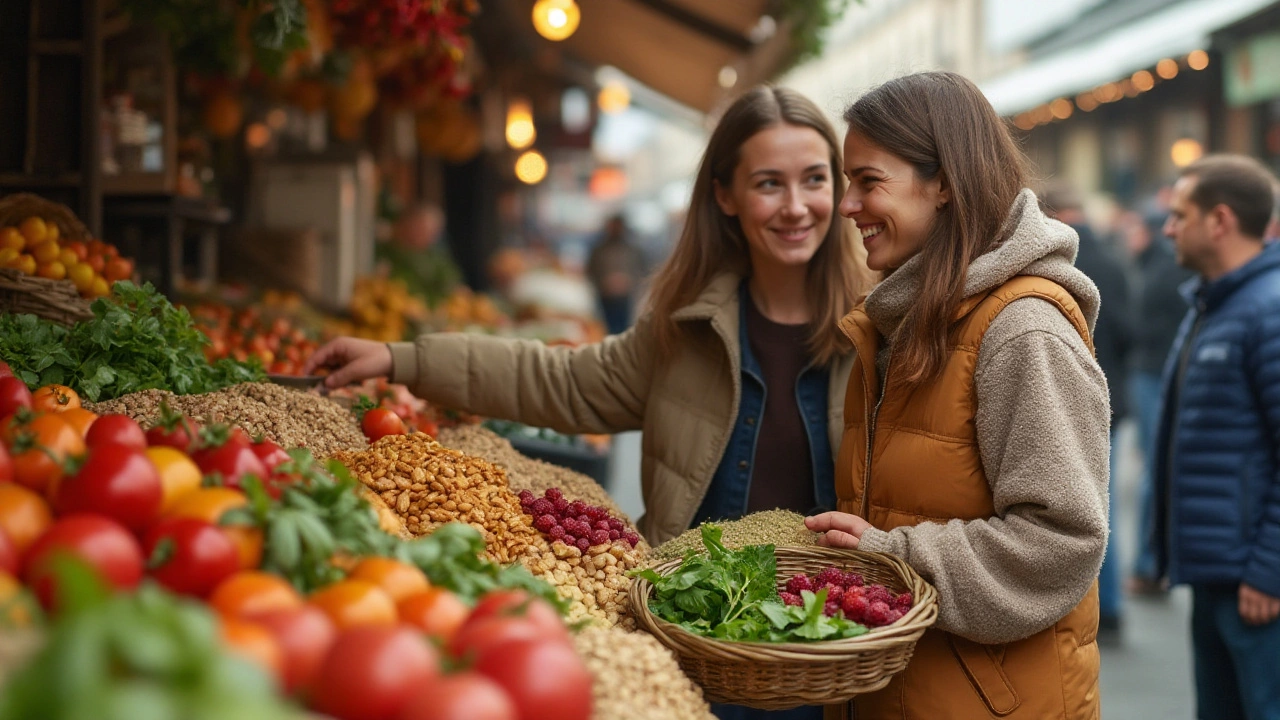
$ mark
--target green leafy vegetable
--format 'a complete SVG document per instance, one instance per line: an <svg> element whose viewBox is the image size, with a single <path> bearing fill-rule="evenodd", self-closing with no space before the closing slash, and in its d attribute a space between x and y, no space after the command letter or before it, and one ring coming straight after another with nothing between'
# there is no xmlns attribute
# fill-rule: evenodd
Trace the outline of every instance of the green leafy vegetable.
<svg viewBox="0 0 1280 720"><path fill-rule="evenodd" d="M773 545L757 545L731 551L723 544L721 527L708 523L702 527L702 539L707 553L687 552L680 565L670 574L663 576L650 569L634 571L633 575L648 580L655 590L648 607L657 616L702 636L735 641L800 642L854 637L866 633L868 628L839 616L829 617L823 614L827 591L802 593L803 606L788 606L780 602L776 587L776 559Z"/></svg>
<svg viewBox="0 0 1280 720"><path fill-rule="evenodd" d="M0 357L8 362L16 375L32 388L53 383L69 385L88 401L101 401L143 390L161 387L181 395L211 392L241 382L260 381L265 377L260 366L222 359L211 365L203 353L208 341L185 308L176 308L149 283L141 287L123 281L115 283L112 297L97 299L92 306L94 318L68 328L32 315L0 315Z"/></svg>

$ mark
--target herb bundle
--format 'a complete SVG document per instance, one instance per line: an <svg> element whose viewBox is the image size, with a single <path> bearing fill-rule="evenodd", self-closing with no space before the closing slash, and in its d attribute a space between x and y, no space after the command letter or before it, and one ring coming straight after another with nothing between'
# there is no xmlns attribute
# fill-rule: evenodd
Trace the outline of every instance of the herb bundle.
<svg viewBox="0 0 1280 720"><path fill-rule="evenodd" d="M709 523L701 528L705 554L688 551L680 565L670 574L663 577L650 568L632 574L650 581L654 589L648 608L657 616L701 636L730 641L803 642L848 638L867 633L867 628L840 615L828 616L823 613L827 591L802 592L802 606L791 606L781 603L776 587L776 559L773 545L756 545L730 551L721 541L722 529Z"/></svg>

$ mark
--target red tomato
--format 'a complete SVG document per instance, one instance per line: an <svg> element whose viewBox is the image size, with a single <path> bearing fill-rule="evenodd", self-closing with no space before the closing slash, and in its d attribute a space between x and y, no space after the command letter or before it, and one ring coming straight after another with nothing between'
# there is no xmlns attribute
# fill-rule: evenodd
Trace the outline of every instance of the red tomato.
<svg viewBox="0 0 1280 720"><path fill-rule="evenodd" d="M529 621L544 631L547 637L559 637L567 640L569 636L566 628L557 611L547 602L522 590L493 590L480 598L464 625L477 623L495 616L518 617Z"/></svg>
<svg viewBox="0 0 1280 720"><path fill-rule="evenodd" d="M210 446L194 451L191 456L204 474L217 474L221 476L225 487L239 488L243 477L250 473L261 479L267 478L269 472L254 452L248 438L241 433L238 435L233 432L228 440L219 446Z"/></svg>
<svg viewBox="0 0 1280 720"><path fill-rule="evenodd" d="M85 436L86 445L91 448L105 444L116 444L140 450L145 450L147 446L147 439L145 433L137 423L128 416L116 414L106 414L98 417L90 426Z"/></svg>
<svg viewBox="0 0 1280 720"><path fill-rule="evenodd" d="M283 656L282 684L285 693L292 694L309 690L318 671L337 635L337 630L326 614L318 608L311 606L303 606L295 608L279 610L253 615L249 619L254 623L266 629L275 637Z"/></svg>
<svg viewBox="0 0 1280 720"><path fill-rule="evenodd" d="M0 571L16 577L20 570L20 553L14 541L5 533L0 530Z"/></svg>
<svg viewBox="0 0 1280 720"><path fill-rule="evenodd" d="M7 363L0 359L0 378L9 377L13 377L14 375L11 368Z"/></svg>
<svg viewBox="0 0 1280 720"><path fill-rule="evenodd" d="M567 644L567 640L559 635L551 636L542 628L525 618L502 616L486 618L474 623L468 622L458 629L448 643L449 652L456 657L465 660L473 660L485 657L498 649L517 642L533 640L555 641Z"/></svg>
<svg viewBox="0 0 1280 720"><path fill-rule="evenodd" d="M281 464L290 460L288 453L276 443L268 439L263 439L262 441L255 443L251 446L253 452L263 464L268 472L272 472Z"/></svg>
<svg viewBox="0 0 1280 720"><path fill-rule="evenodd" d="M381 408L376 408L366 412L361 422L362 431L370 442L375 442L383 436L405 434L406 429L402 420L392 411Z"/></svg>
<svg viewBox="0 0 1280 720"><path fill-rule="evenodd" d="M0 378L0 418L8 417L20 408L32 408L33 400L33 395L23 381L16 377L11 376Z"/></svg>
<svg viewBox="0 0 1280 720"><path fill-rule="evenodd" d="M136 532L142 532L158 517L163 499L163 485L158 471L149 458L141 451L120 445L108 444L90 449L87 460L75 475L62 479L55 496L54 506L59 515L75 513L98 513L112 518Z"/></svg>
<svg viewBox="0 0 1280 720"><path fill-rule="evenodd" d="M393 720L424 683L439 673L439 660L436 652L420 633L407 627L364 626L352 628L340 633L321 666L316 678L310 707L317 712L342 720Z"/></svg>
<svg viewBox="0 0 1280 720"><path fill-rule="evenodd" d="M516 706L502 687L485 676L472 672L464 672L452 675L435 677L426 682L400 713L395 720L519 720Z"/></svg>
<svg viewBox="0 0 1280 720"><path fill-rule="evenodd" d="M14 481L13 463L9 453L2 443L0 446L0 484Z"/></svg>
<svg viewBox="0 0 1280 720"><path fill-rule="evenodd" d="M144 554L148 559L150 574L161 584L175 592L200 598L207 597L224 580L240 570L239 550L230 537L218 526L203 520L192 518L169 518L159 522L147 533L144 543Z"/></svg>
<svg viewBox="0 0 1280 720"><path fill-rule="evenodd" d="M139 544L126 528L114 520L101 515L77 514L61 518L29 548L24 563L24 580L35 592L45 608L53 607L57 592L51 570L51 559L60 554L65 553L87 562L103 579L109 587L117 589L131 589L137 585L143 574L143 557Z"/></svg>
<svg viewBox="0 0 1280 720"><path fill-rule="evenodd" d="M198 431L198 426L191 418L181 417L170 423L164 423L152 427L145 432L148 446L166 446L173 447L183 452L188 452Z"/></svg>
<svg viewBox="0 0 1280 720"><path fill-rule="evenodd" d="M500 652L490 653L480 658L474 670L492 679L505 690L518 708L520 720L590 720L592 712L592 678L571 646L561 641L523 641L504 646Z"/></svg>

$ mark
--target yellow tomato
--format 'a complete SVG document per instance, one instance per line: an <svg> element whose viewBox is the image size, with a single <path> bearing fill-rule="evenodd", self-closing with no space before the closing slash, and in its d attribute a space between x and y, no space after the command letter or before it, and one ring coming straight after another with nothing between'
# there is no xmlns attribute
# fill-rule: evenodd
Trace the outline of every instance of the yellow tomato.
<svg viewBox="0 0 1280 720"><path fill-rule="evenodd" d="M109 285L105 278L99 276L94 278L91 290L91 295L94 297L104 297L110 294L111 290Z"/></svg>
<svg viewBox="0 0 1280 720"><path fill-rule="evenodd" d="M37 275L44 278L59 280L65 279L67 272L65 265L61 261L54 260L54 261L37 266Z"/></svg>
<svg viewBox="0 0 1280 720"><path fill-rule="evenodd" d="M155 466L160 475L163 489L161 515L167 515L172 511L180 500L201 488L202 474L198 467L187 455L173 447L155 446L147 449L145 453Z"/></svg>
<svg viewBox="0 0 1280 720"><path fill-rule="evenodd" d="M61 249L58 257L58 261L68 268L81 261L74 250L65 247Z"/></svg>
<svg viewBox="0 0 1280 720"><path fill-rule="evenodd" d="M45 241L57 241L60 237L60 229L54 222L45 220L45 227L46 230Z"/></svg>
<svg viewBox="0 0 1280 720"><path fill-rule="evenodd" d="M47 240L47 226L43 219L38 217L28 217L19 225L19 230L26 240L28 248L38 244Z"/></svg>
<svg viewBox="0 0 1280 720"><path fill-rule="evenodd" d="M28 275L36 275L37 264L34 257L29 254L21 254L16 258L7 263L5 267L16 269Z"/></svg>
<svg viewBox="0 0 1280 720"><path fill-rule="evenodd" d="M31 253L39 264L45 264L58 260L61 250L60 246L55 242L46 241L33 245Z"/></svg>
<svg viewBox="0 0 1280 720"><path fill-rule="evenodd" d="M20 251L24 249L26 245L26 239L17 228L9 227L0 228L0 247L7 248L11 248Z"/></svg>
<svg viewBox="0 0 1280 720"><path fill-rule="evenodd" d="M0 247L0 266L7 267L21 256L21 250L11 247Z"/></svg>
<svg viewBox="0 0 1280 720"><path fill-rule="evenodd" d="M83 262L78 262L68 266L67 274L69 279L74 283L78 291L83 295L87 295L92 292L94 280L96 276L91 266Z"/></svg>

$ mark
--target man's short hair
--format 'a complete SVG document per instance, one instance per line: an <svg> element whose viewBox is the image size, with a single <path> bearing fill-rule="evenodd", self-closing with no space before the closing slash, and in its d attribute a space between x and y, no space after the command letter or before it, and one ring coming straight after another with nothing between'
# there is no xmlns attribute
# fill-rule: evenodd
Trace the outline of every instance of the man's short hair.
<svg viewBox="0 0 1280 720"><path fill-rule="evenodd" d="M1189 199L1205 213L1220 205L1228 206L1237 217L1242 235L1263 239L1276 204L1276 179L1266 167L1251 157L1232 154L1214 154L1206 156L1184 168L1180 173L1181 177L1194 177L1196 182Z"/></svg>

